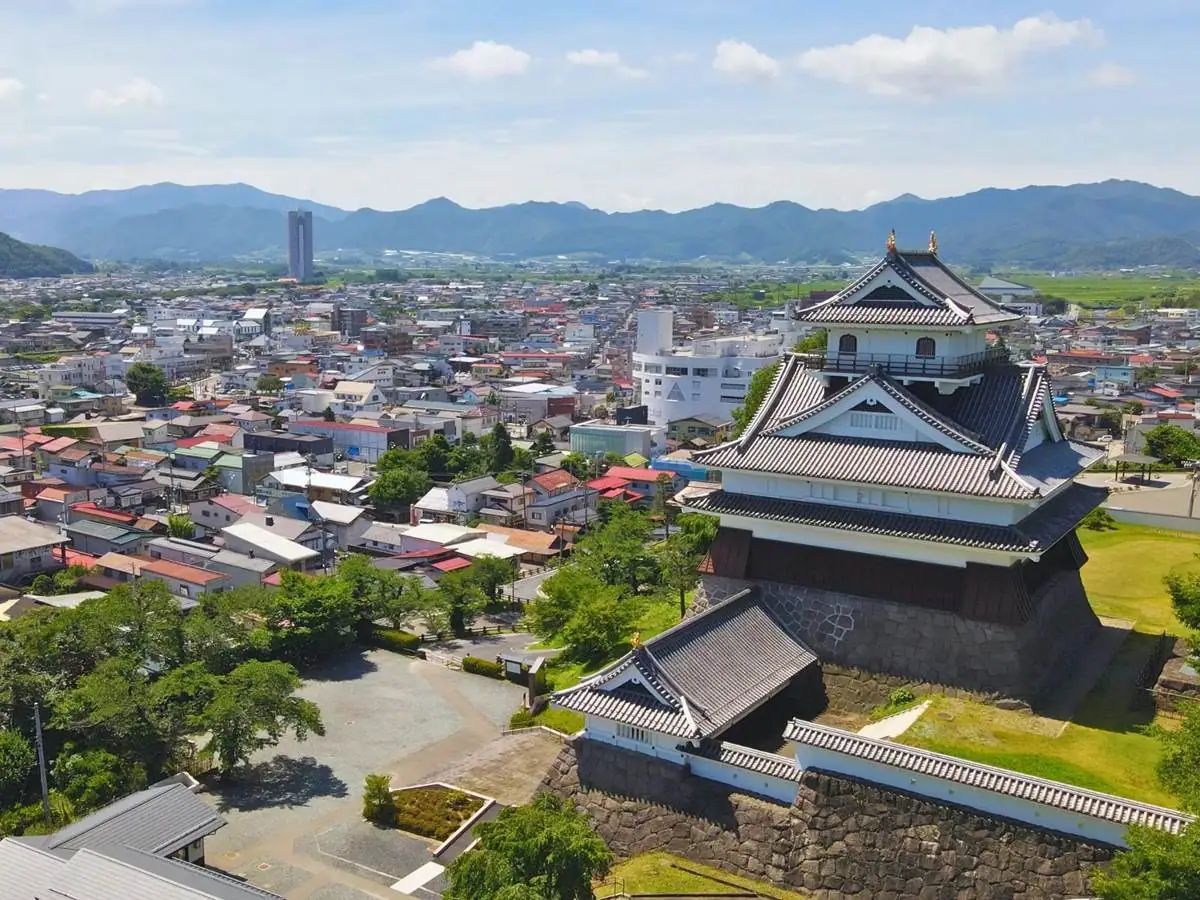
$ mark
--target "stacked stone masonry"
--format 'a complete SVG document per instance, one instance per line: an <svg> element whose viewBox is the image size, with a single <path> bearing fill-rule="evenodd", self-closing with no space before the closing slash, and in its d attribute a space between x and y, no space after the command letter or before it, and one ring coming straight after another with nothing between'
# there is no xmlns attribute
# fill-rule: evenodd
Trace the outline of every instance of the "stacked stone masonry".
<svg viewBox="0 0 1200 900"><path fill-rule="evenodd" d="M795 802L791 807L688 774L682 766L578 737L564 748L542 786L571 800L590 816L598 832L620 858L658 850L805 893L817 900L1052 900L1087 896L1090 868L1111 858L1112 849L840 776L811 771L801 777Z"/></svg>
<svg viewBox="0 0 1200 900"><path fill-rule="evenodd" d="M987 694L1035 701L1100 632L1100 624L1089 605L1077 570L1057 573L1037 592L1035 617L1022 625L1014 626L969 619L954 613L771 581L735 579L713 575L704 576L695 596L694 613L750 587L757 588L782 618L824 662Z"/></svg>

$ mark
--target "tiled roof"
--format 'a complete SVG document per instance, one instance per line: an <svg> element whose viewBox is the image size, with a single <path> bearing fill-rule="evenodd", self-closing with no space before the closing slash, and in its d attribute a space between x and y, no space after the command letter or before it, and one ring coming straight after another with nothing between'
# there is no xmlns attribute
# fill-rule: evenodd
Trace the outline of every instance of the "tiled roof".
<svg viewBox="0 0 1200 900"><path fill-rule="evenodd" d="M1072 485L1044 504L1018 524L1009 526L982 524L962 520L910 515L875 509L840 506L714 491L687 501L687 508L715 515L731 515L874 535L898 537L1000 551L1043 552L1076 527L1079 521L1107 497L1107 489L1082 485Z"/></svg>
<svg viewBox="0 0 1200 900"><path fill-rule="evenodd" d="M1021 317L1005 310L956 275L934 253L890 252L857 280L828 300L798 311L795 318L805 322L824 324L854 324L903 325L920 327L959 326L966 324L986 324L1013 321ZM889 271L906 286L892 290L883 299L864 293L872 281Z"/></svg>
<svg viewBox="0 0 1200 900"><path fill-rule="evenodd" d="M785 731L785 737L793 742L1009 796L1124 825L1140 825L1178 834L1191 823L1192 817L1171 809L1146 804L963 760L934 752L865 737L839 729L802 720L791 720Z"/></svg>
<svg viewBox="0 0 1200 900"><path fill-rule="evenodd" d="M571 710L681 737L713 737L788 684L799 672L817 661L811 651L785 628L754 591L748 591L687 620L646 643L594 677L554 695L554 703Z"/></svg>
<svg viewBox="0 0 1200 900"><path fill-rule="evenodd" d="M919 490L927 490L1005 499L1033 499L1036 491L1005 467L998 466L992 455L950 451L938 445L873 439L850 439L833 435L807 434L799 437L759 436L744 450L731 443L697 456L697 462L712 468L767 472L807 478Z"/></svg>
<svg viewBox="0 0 1200 900"><path fill-rule="evenodd" d="M766 752L727 742L706 740L695 744L684 745L679 748L684 752L776 778L797 781L800 775L800 771L794 758Z"/></svg>

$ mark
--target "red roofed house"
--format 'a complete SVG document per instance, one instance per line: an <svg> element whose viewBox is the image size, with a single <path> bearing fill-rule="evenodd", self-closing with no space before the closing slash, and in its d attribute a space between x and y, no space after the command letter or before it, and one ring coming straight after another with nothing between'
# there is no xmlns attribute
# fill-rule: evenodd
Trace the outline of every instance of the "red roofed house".
<svg viewBox="0 0 1200 900"><path fill-rule="evenodd" d="M551 530L561 521L571 518L571 513L581 513L585 510L595 510L598 502L598 493L580 481L566 469L551 469L529 479L527 485L534 493L526 508L526 522L530 528Z"/></svg>

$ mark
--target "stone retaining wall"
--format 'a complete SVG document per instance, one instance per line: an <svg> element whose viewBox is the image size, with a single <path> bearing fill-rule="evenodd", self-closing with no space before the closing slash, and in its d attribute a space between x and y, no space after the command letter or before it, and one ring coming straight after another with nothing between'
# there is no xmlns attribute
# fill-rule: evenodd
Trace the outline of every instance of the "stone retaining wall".
<svg viewBox="0 0 1200 900"><path fill-rule="evenodd" d="M788 806L688 774L681 766L579 737L564 747L542 786L572 800L590 816L598 832L619 857L662 850L738 874L809 893L816 900L1058 900L1087 895L1087 873L1094 864L1110 859L1112 849L840 776L812 771L804 773L795 803Z"/></svg>
<svg viewBox="0 0 1200 900"><path fill-rule="evenodd" d="M995 701L995 695L983 694L949 686L934 684L900 676L883 674L824 662L822 668L824 686L830 710L864 715L872 712L875 708L888 705L891 692L907 686L917 696L940 695L986 702Z"/></svg>
<svg viewBox="0 0 1200 900"><path fill-rule="evenodd" d="M693 610L700 611L749 587L757 588L776 612L801 636L822 661L928 683L951 686L973 692L1033 701L1100 634L1100 625L1087 600L1078 571L1057 573L1038 593L1035 618L1019 627L964 618L949 612L770 581L747 580L704 575L695 595Z"/></svg>

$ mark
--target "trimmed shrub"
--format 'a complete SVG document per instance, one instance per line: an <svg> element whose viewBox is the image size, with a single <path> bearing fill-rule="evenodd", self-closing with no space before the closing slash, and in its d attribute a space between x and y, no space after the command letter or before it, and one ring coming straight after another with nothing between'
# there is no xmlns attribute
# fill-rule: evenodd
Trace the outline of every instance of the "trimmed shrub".
<svg viewBox="0 0 1200 900"><path fill-rule="evenodd" d="M482 800L459 791L435 787L400 790L393 793L393 802L395 806L395 825L402 830L441 841L447 839L483 805Z"/></svg>
<svg viewBox="0 0 1200 900"><path fill-rule="evenodd" d="M362 814L364 819L382 824L394 824L396 809L390 785L392 780L388 774L368 774L365 778L362 806Z"/></svg>
<svg viewBox="0 0 1200 900"><path fill-rule="evenodd" d="M371 631L370 642L377 647L399 653L415 654L422 645L420 637L410 632L402 630L376 627Z"/></svg>
<svg viewBox="0 0 1200 900"><path fill-rule="evenodd" d="M901 687L892 691L889 695L889 705L895 707L903 706L913 703L917 699L915 694L910 687Z"/></svg>
<svg viewBox="0 0 1200 900"><path fill-rule="evenodd" d="M462 671L502 680L505 678L503 666L496 661L468 656L462 659Z"/></svg>
<svg viewBox="0 0 1200 900"><path fill-rule="evenodd" d="M537 724L536 720L533 714L527 709L522 708L518 710L511 716L509 724L510 728L527 728Z"/></svg>

